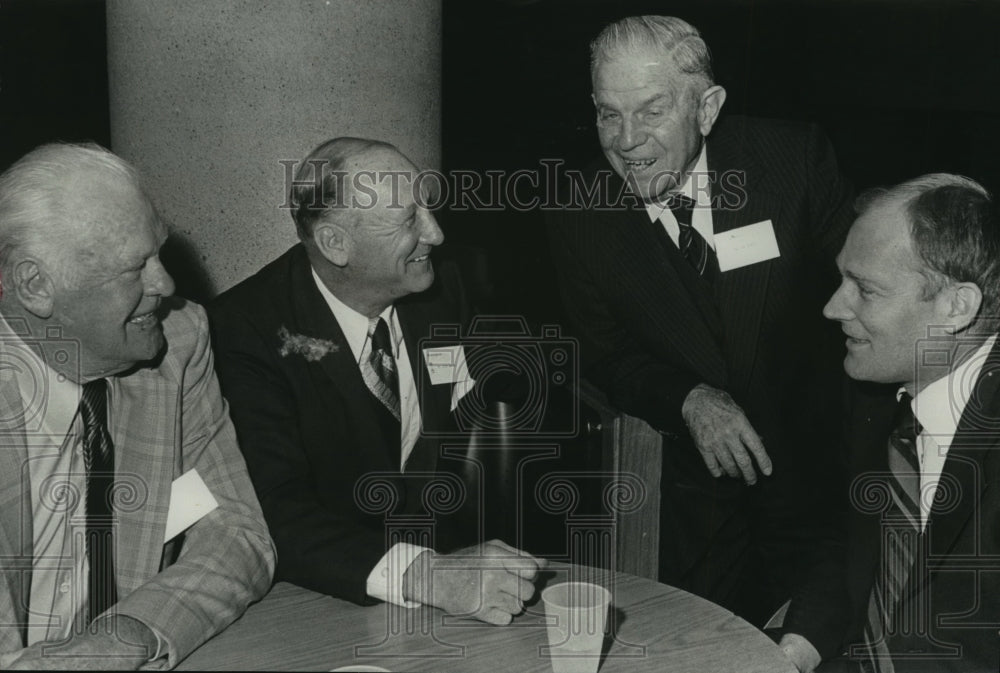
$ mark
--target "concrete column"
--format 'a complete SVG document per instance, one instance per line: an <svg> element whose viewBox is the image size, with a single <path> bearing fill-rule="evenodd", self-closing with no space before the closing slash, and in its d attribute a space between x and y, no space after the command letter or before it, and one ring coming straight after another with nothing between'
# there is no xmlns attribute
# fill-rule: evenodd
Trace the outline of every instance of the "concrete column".
<svg viewBox="0 0 1000 673"><path fill-rule="evenodd" d="M299 160L320 141L344 135L378 138L394 143L419 166L438 168L440 163L441 71L441 0L107 0L108 55L112 149L138 166L161 213L173 229L175 240L163 256L178 280L179 292L203 301L253 273L296 241L294 226L284 205L288 189L282 160Z"/></svg>

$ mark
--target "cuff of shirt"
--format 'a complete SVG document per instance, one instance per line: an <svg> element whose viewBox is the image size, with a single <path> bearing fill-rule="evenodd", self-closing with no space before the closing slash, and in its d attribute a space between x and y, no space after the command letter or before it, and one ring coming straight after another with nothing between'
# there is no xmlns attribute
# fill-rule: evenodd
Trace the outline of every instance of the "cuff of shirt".
<svg viewBox="0 0 1000 673"><path fill-rule="evenodd" d="M421 553L432 550L428 548L402 542L396 544L380 559L367 578L366 587L367 594L372 597L383 601L409 608L419 607L421 603L404 599L402 592L402 584L403 576L411 564Z"/></svg>

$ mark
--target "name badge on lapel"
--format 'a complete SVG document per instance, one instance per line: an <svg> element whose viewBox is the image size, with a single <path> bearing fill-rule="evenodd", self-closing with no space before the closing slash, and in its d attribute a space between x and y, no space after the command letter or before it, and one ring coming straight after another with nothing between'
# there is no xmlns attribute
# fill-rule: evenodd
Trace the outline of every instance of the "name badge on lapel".
<svg viewBox="0 0 1000 673"><path fill-rule="evenodd" d="M780 253L771 220L770 219L721 233L715 233L714 238L720 271L724 272L757 263L780 257Z"/></svg>
<svg viewBox="0 0 1000 673"><path fill-rule="evenodd" d="M451 411L457 407L458 403L472 388L475 382L469 374L462 345L426 348L423 350L424 360L426 364L431 385L454 384L451 401Z"/></svg>

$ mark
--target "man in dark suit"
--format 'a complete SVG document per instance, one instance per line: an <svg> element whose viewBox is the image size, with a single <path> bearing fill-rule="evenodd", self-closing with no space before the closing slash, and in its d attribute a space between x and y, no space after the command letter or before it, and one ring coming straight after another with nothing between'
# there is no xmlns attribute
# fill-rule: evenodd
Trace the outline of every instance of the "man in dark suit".
<svg viewBox="0 0 1000 673"><path fill-rule="evenodd" d="M817 128L802 124L719 117L727 92L713 82L709 51L695 28L673 17L629 17L606 27L591 45L593 92L600 143L614 174L607 180L606 163L586 186L608 203L574 203L553 218L551 243L568 315L579 331L586 374L621 410L642 418L665 435L659 578L719 602L756 622L762 620L793 577L795 549L814 525L819 484L807 477L823 470L816 462L838 427L835 399L836 357L823 357L834 344L832 331L820 318L825 283L833 287L833 261L850 221L849 191L839 177L831 148Z"/></svg>
<svg viewBox="0 0 1000 673"><path fill-rule="evenodd" d="M452 412L469 383L460 350L422 347L433 325L453 325L464 321L464 302L457 276L446 272L436 278L430 255L444 237L419 190L421 183L416 167L390 144L341 137L322 144L300 163L291 192L292 214L301 243L216 300L210 312L221 381L253 481L278 550L277 578L360 603L381 599L404 605L429 604L494 623L508 623L533 593L532 579L542 562L496 540L447 554L432 551L454 549L455 542L478 536L445 516L461 506L465 493L459 467L430 436L448 430Z"/></svg>
<svg viewBox="0 0 1000 673"><path fill-rule="evenodd" d="M996 672L1000 663L1000 452L1000 348L996 345L1000 302L1000 228L990 196L979 184L959 176L935 173L862 196L858 217L837 260L843 279L823 313L843 326L848 352L843 366L850 378L872 383L853 397L850 410L850 447L849 532L846 557L832 556L813 573L813 588L794 599L785 622L784 649L802 671L812 671L820 659L837 655L843 642L851 644L841 659L823 665L820 670Z"/></svg>

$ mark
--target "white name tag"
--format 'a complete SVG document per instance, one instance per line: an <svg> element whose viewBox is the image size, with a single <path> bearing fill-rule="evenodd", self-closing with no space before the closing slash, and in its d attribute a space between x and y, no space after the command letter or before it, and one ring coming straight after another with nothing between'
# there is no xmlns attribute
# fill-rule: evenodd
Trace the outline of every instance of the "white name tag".
<svg viewBox="0 0 1000 673"><path fill-rule="evenodd" d="M723 272L779 257L780 253L771 220L770 219L725 232L714 234L714 238L720 271Z"/></svg>
<svg viewBox="0 0 1000 673"><path fill-rule="evenodd" d="M462 345L425 348L423 352L430 380L432 385L449 384L456 385L452 391L451 408L453 411L461 398L471 390L475 382L469 374Z"/></svg>
<svg viewBox="0 0 1000 673"><path fill-rule="evenodd" d="M170 502L165 530L164 543L168 542L173 538L191 526L203 517L218 507L217 502L198 473L196 469L192 469L173 481L171 489Z"/></svg>

